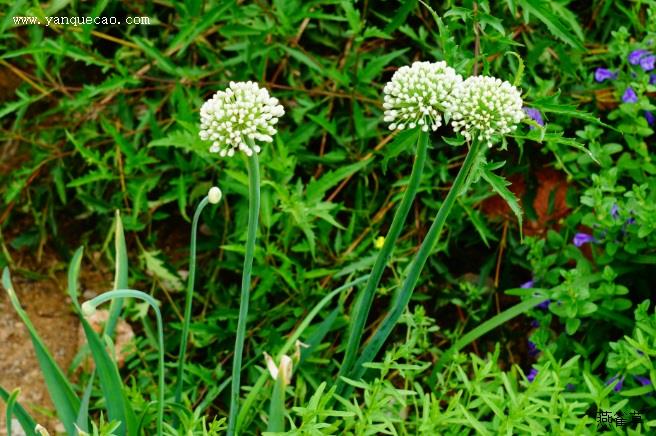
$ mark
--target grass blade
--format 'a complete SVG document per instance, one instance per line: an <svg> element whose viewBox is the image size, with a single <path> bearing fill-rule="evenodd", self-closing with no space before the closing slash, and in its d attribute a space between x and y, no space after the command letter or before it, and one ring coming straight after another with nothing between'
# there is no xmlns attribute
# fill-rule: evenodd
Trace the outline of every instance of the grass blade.
<svg viewBox="0 0 656 436"><path fill-rule="evenodd" d="M128 288L128 258L123 226L119 211L117 209L116 214L115 241L115 275L114 290ZM112 301L109 311L109 316L105 328L105 335L112 336L122 309L122 299L117 299Z"/></svg>
<svg viewBox="0 0 656 436"><path fill-rule="evenodd" d="M84 400L76 421L82 430L87 427L88 405L91 387L97 372L100 385L106 404L109 420L120 422L120 426L116 429L117 435L136 434L136 418L125 396L122 381L116 364L107 351L104 343L82 314L78 299L78 280L83 250L81 246L76 252L69 266L68 275L68 292L80 319L97 370L92 375L85 390ZM82 413L83 409L87 409L87 413Z"/></svg>
<svg viewBox="0 0 656 436"><path fill-rule="evenodd" d="M336 296L340 293L365 281L370 277L367 274L343 285L337 288L323 298L310 312L287 340L276 356L277 362L291 349L302 334L310 325L314 319L325 306ZM243 404L237 419L236 433L241 435L240 429L247 425L246 419L249 411L257 399L269 376L268 372L264 371L260 376L253 387L250 390Z"/></svg>
<svg viewBox="0 0 656 436"><path fill-rule="evenodd" d="M27 314L21 306L13 287L11 280L10 273L8 268L4 268L2 279L3 286L7 292L11 303L17 313L27 328L31 338L37 359L41 369L47 388L60 420L63 424L68 434L76 434L75 424L80 405L80 400L76 395L71 385L55 361L38 334Z"/></svg>
<svg viewBox="0 0 656 436"><path fill-rule="evenodd" d="M533 308L537 305L545 301L546 297L535 297L517 304L499 313L481 324L464 335L449 348L442 356L434 367L431 379L433 379L442 367L448 362L452 355L469 344L492 330L509 321L519 315Z"/></svg>
<svg viewBox="0 0 656 436"><path fill-rule="evenodd" d="M36 426L36 422L22 406L16 400L13 404L11 412L16 418L27 436L36 436L34 429ZM12 430L8 427L11 425L11 421L9 413L10 407L9 402L11 397L10 393L0 386L0 398L7 403L7 425L8 429L7 434L10 435Z"/></svg>

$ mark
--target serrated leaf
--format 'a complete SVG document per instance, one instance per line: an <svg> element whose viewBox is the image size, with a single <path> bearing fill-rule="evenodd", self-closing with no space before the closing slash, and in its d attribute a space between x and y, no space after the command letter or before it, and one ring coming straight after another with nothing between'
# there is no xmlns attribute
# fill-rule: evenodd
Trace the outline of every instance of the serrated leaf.
<svg viewBox="0 0 656 436"><path fill-rule="evenodd" d="M573 35L561 20L556 15L551 12L550 7L548 3L540 0L521 0L520 3L524 11L534 16L539 20L558 38L569 45L580 50L584 49L583 45L576 35Z"/></svg>
<svg viewBox="0 0 656 436"><path fill-rule="evenodd" d="M318 179L309 182L306 189L306 197L308 202L311 203L321 200L327 191L344 179L352 175L369 164L372 159L366 159L352 164L340 167L336 170L327 172Z"/></svg>
<svg viewBox="0 0 656 436"><path fill-rule="evenodd" d="M504 178L492 172L492 169L497 165L493 163L481 167L480 171L480 175L488 182L495 192L503 198L516 216L519 224L521 235L522 223L522 210L516 197L507 187L511 184Z"/></svg>
<svg viewBox="0 0 656 436"><path fill-rule="evenodd" d="M143 250L141 257L145 265L147 271L154 276L161 280L163 286L167 286L176 291L181 291L184 287L183 283L179 276L171 271L164 260L160 257L162 252L158 251L149 251Z"/></svg>

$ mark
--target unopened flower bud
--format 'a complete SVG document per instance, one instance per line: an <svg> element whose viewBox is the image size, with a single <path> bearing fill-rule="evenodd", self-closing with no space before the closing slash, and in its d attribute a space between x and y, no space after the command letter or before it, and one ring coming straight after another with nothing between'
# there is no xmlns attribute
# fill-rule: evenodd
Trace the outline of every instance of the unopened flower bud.
<svg viewBox="0 0 656 436"><path fill-rule="evenodd" d="M222 192L219 187L215 186L211 187L208 193L208 198L210 203L213 204L217 204L221 201L222 197Z"/></svg>

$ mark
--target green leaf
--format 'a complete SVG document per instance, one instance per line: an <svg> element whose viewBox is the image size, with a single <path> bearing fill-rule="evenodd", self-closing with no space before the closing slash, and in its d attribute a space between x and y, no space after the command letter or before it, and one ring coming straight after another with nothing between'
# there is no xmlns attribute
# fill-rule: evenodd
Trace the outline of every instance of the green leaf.
<svg viewBox="0 0 656 436"><path fill-rule="evenodd" d="M13 404L13 410L11 410L12 414L16 417L26 435L31 436L36 436L34 429L37 423L21 405L16 400ZM7 403L7 411L9 412L10 393L0 386L0 398ZM7 426L9 426L11 421L8 412L7 422ZM6 434L12 434L9 430Z"/></svg>
<svg viewBox="0 0 656 436"><path fill-rule="evenodd" d="M308 202L312 203L321 200L327 191L344 179L352 175L369 164L372 159L367 159L348 165L339 167L337 170L327 172L317 180L311 180L308 184L306 190L306 195Z"/></svg>
<svg viewBox="0 0 656 436"><path fill-rule="evenodd" d="M161 280L163 285L167 285L178 291L182 290L184 286L180 277L171 271L167 266L164 260L160 258L161 252L159 251L151 251L143 250L141 257L144 262L147 271L154 276ZM122 287L117 289L123 289Z"/></svg>
<svg viewBox="0 0 656 436"><path fill-rule="evenodd" d="M52 401L54 405L60 420L69 434L76 434L75 424L80 404L80 400L76 395L71 385L55 361L38 334L27 314L21 306L13 287L11 280L10 273L8 268L4 268L2 279L3 286L7 292L11 303L14 309L28 330L38 362Z"/></svg>
<svg viewBox="0 0 656 436"><path fill-rule="evenodd" d="M569 31L569 30L557 16L551 12L549 4L542 0L520 0L520 4L524 10L538 19L558 38L569 45L580 50L584 50L583 45L579 39Z"/></svg>
<svg viewBox="0 0 656 436"><path fill-rule="evenodd" d="M522 223L522 210L515 195L507 188L510 184L506 179L492 172L492 168L496 167L496 164L491 163L481 167L481 176L488 182L495 192L503 198L516 216L519 224L521 235Z"/></svg>
<svg viewBox="0 0 656 436"><path fill-rule="evenodd" d="M123 226L119 211L116 209L115 216L115 270L114 289L124 289L128 288L128 258ZM104 335L112 336L122 309L122 299L117 299L112 301L110 306L108 320L105 326Z"/></svg>
<svg viewBox="0 0 656 436"><path fill-rule="evenodd" d="M73 257L68 270L68 291L81 323L95 364L95 374L97 374L110 421L121 422L116 431L120 435L131 435L136 434L136 418L125 396L123 384L116 364L107 352L105 344L82 314L78 299L78 280L83 251L83 247L79 247ZM82 413L83 409L88 410L88 404L91 391L93 376L85 390L84 396L76 422L80 429L87 431L88 413Z"/></svg>

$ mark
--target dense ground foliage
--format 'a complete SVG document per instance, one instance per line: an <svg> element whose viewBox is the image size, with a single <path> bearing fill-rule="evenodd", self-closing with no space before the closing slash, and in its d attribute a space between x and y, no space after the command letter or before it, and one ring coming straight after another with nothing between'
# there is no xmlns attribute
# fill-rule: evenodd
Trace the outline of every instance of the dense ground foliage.
<svg viewBox="0 0 656 436"><path fill-rule="evenodd" d="M331 389L341 362L355 292L348 288L325 305L299 339L309 346L300 348L287 398L291 434L593 434L606 411L615 421L608 426L617 433L648 434L656 427L656 316L653 288L656 259L656 180L654 120L656 113L656 6L655 2L522 0L436 3L431 8L420 2L338 1L187 2L128 3L53 2L43 9L22 1L9 2L0 16L0 198L0 266L12 266L12 253L52 248L66 264L80 244L113 263L114 210L121 211L128 249L131 288L145 290L162 303L167 358L174 360L179 340L190 226L195 206L213 184L221 187L225 199L202 214L196 292L184 395L191 411L186 428L219 432L229 405L228 383L239 305L239 287L248 214L248 177L242 157L218 158L199 137L199 108L204 101L231 81L256 80L280 100L286 111L273 142L261 151L262 203L242 379L243 434L258 434L266 428L272 383L256 384L266 370L262 352L277 354L289 336L330 291L369 272L409 179L415 145L404 133L392 134L383 121L382 88L397 68L417 60L445 60L462 75L489 74L517 84L535 123L525 126L488 152L489 161L506 162L501 170L525 214L521 226L510 207L485 183L473 182L468 195L458 199L400 324L365 378L352 381L354 396L337 399ZM449 126L430 134L428 158L415 203L378 292L368 325L376 326L385 314L404 273L465 156L464 146L445 141ZM138 332L138 349L121 372L134 408L141 411L156 391L157 348L153 318L145 303L126 302L126 317ZM149 16L151 25L15 25L12 16ZM538 292L550 300L513 318L445 356L445 351L467 332ZM102 395L94 390L90 409L102 409ZM628 425L616 420L622 410Z"/></svg>

